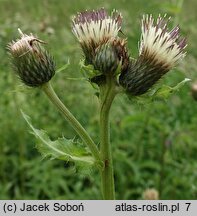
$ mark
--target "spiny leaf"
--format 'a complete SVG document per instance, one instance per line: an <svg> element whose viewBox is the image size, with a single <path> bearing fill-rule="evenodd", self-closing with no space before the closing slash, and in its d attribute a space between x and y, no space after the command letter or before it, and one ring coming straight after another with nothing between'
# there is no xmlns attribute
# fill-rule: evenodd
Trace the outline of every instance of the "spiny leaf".
<svg viewBox="0 0 197 216"><path fill-rule="evenodd" d="M34 134L38 139L37 148L44 158L56 159L63 160L67 162L74 162L78 169L79 170L89 170L95 165L95 161L93 157L91 156L90 152L87 151L85 147L82 146L78 143L71 139L61 138L58 139L54 141L52 141L46 133L45 131L34 128L32 124L31 123L30 117L25 114L21 111L24 118L32 130L32 134Z"/></svg>

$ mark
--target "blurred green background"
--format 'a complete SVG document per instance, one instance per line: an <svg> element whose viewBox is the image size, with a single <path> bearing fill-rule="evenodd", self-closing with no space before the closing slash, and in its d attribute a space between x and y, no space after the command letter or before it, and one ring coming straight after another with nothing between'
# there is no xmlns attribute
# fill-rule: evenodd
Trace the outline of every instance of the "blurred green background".
<svg viewBox="0 0 197 216"><path fill-rule="evenodd" d="M197 0L170 0L166 1L150 0L99 0L95 1L87 0L0 0L0 114L0 199L101 199L98 173L93 172L89 175L77 174L72 164L67 164L61 161L43 160L35 148L35 137L29 133L29 129L20 112L20 108L31 117L34 127L46 130L52 139L63 136L70 138L77 136L39 89L26 89L13 74L6 48L7 44L18 37L17 27L21 28L23 32L36 34L41 39L48 42L47 48L53 53L58 69L70 59L70 65L66 70L59 73L53 78L52 83L59 96L72 111L98 143L98 101L94 95L95 91L88 82L78 79L72 80L68 78L82 78L79 62L82 57L82 53L78 44L71 31L71 16L82 10L104 7L109 11L115 8L123 14L123 33L128 39L128 46L132 56L136 58L138 51L138 42L140 38L140 19L144 13L150 13L154 16L166 13L172 17L171 25L180 25L182 34L187 37L188 42L187 55L183 62L160 81L158 85L175 85L186 77L191 78L193 83L197 77L197 46L196 42L197 34ZM165 102L157 102L147 105L135 104L128 100L126 96L121 95L116 98L111 115L112 142L115 173L116 199L142 199L144 190L151 188L158 190L160 199L197 199L197 102L191 97L191 83L185 86L175 95Z"/></svg>

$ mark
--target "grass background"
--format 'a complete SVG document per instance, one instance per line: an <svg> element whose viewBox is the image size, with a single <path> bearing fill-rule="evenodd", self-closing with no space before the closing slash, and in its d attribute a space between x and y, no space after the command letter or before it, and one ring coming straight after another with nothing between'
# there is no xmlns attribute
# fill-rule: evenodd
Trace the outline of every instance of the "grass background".
<svg viewBox="0 0 197 216"><path fill-rule="evenodd" d="M27 34L31 32L37 35L41 39L48 42L47 47L53 54L58 68L70 61L70 66L64 71L56 75L52 82L60 97L82 123L98 143L98 103L93 90L88 82L76 79L72 81L68 78L82 78L79 62L82 57L82 53L71 31L71 17L79 11L104 7L109 11L115 8L123 14L123 32L128 38L128 46L132 56L136 58L138 51L138 42L140 38L140 20L143 14L150 13L154 16L166 13L172 17L171 25L180 25L182 34L188 38L187 56L183 62L160 81L158 85L164 84L174 86L186 77L191 78L193 83L197 78L197 47L196 43L197 31L196 25L197 17L196 11L197 5L196 0L174 0L162 1L152 0L148 1L142 0L99 0L95 1L87 0L26 0L0 0L0 113L0 199L101 199L98 174L94 172L87 176L77 174L72 164L66 164L61 161L53 161L43 160L35 148L35 138L29 133L29 129L20 113L20 109L32 117L33 124L38 128L44 128L53 139L63 135L69 138L76 136L74 132L42 93L37 89L25 89L14 75L11 69L6 49L7 44L12 40L18 38L17 28L19 27ZM116 199L143 199L142 193L148 188L154 188L159 191L160 199L197 199L197 102L191 97L190 83L165 102L157 102L147 105L135 104L128 100L126 96L117 96L112 110L111 117L113 154L115 170L116 194Z"/></svg>

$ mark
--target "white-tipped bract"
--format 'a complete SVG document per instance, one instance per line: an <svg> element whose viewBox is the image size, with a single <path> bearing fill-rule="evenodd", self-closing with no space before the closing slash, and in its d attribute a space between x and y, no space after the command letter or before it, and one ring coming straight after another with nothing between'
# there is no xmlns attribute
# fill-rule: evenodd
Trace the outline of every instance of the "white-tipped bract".
<svg viewBox="0 0 197 216"><path fill-rule="evenodd" d="M115 38L118 34L121 28L121 20L122 20L121 16L118 12L114 10L111 15L110 17L106 12L103 8L95 11L87 11L79 13L75 18L74 16L72 30L75 36L76 36L80 43L84 43L86 44L91 43L98 44L104 41L106 42L112 38Z"/></svg>
<svg viewBox="0 0 197 216"><path fill-rule="evenodd" d="M164 67L171 68L181 59L185 56L185 54L184 50L186 46L186 39L184 38L181 39L179 33L179 28L178 26L174 27L171 31L168 31L167 25L170 18L167 19L166 16L162 17L161 18L160 14L155 23L154 18L150 15L144 15L142 21L142 32L140 44L140 55L146 55L146 59L152 59L152 61L155 61L155 64L162 64Z"/></svg>

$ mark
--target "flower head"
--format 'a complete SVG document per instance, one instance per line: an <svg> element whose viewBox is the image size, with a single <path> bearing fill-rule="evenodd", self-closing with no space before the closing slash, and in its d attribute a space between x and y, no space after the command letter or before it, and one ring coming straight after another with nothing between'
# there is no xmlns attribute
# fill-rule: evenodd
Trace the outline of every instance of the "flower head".
<svg viewBox="0 0 197 216"><path fill-rule="evenodd" d="M156 189L152 188L153 189L149 188L151 189L146 189L143 193L143 198L146 200L158 200L159 198L159 193Z"/></svg>
<svg viewBox="0 0 197 216"><path fill-rule="evenodd" d="M31 34L32 35L27 35L22 33L20 29L19 28L20 35L21 33L21 37L19 40L11 42L8 46L9 51L11 55L14 69L23 82L27 85L33 87L41 86L43 84L47 82L52 78L55 73L55 65L53 59L48 53L48 52L43 49L40 44L45 42L40 40L36 37Z"/></svg>
<svg viewBox="0 0 197 216"><path fill-rule="evenodd" d="M80 43L86 58L87 63L90 64L92 63L92 58L94 57L95 53L95 49L100 45L109 41L110 40L116 38L121 28L121 24L122 20L121 16L118 12L114 10L111 15L111 16L108 15L104 8L94 11L87 11L79 13L75 18L74 16L72 30L74 34L77 38Z"/></svg>
<svg viewBox="0 0 197 216"><path fill-rule="evenodd" d="M140 44L139 57L135 60L131 61L129 68L126 73L122 74L120 77L120 84L125 87L127 91L133 95L140 95L148 91L158 80L178 63L185 55L186 39L184 38L180 39L179 30L180 30L178 26L174 27L171 31L168 30L167 25L169 20L164 17L159 16L155 22L151 15L145 15L142 20L142 32Z"/></svg>
<svg viewBox="0 0 197 216"><path fill-rule="evenodd" d="M197 82L196 81L192 84L191 89L191 93L193 97L194 100L197 100Z"/></svg>

